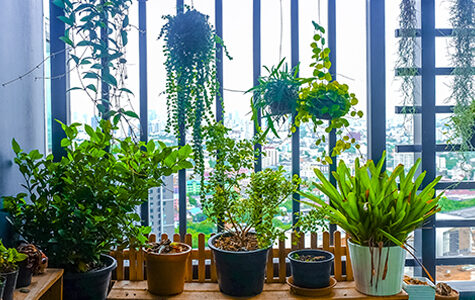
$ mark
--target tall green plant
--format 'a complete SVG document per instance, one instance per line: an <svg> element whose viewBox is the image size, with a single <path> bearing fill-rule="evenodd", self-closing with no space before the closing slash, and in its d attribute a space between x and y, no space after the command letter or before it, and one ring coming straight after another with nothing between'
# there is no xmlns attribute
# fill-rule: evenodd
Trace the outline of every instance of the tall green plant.
<svg viewBox="0 0 475 300"><path fill-rule="evenodd" d="M455 103L453 114L449 121L449 142L461 142L461 151L471 151L475 150L475 144L471 144L475 133L475 90L474 86L475 64L474 56L475 42L475 2L472 0L453 0L450 12L450 19L453 29L453 41L452 45L453 49L452 60L452 64L454 68L453 74L452 92L450 97Z"/></svg>
<svg viewBox="0 0 475 300"><path fill-rule="evenodd" d="M375 247L381 244L385 246L397 245L403 247L411 233L422 224L425 220L439 211L438 201L442 194L435 196L435 186L441 178L440 176L426 185L423 189L419 191L426 173L425 171L415 178L415 174L421 162L420 158L405 174L404 165L398 165L391 174L384 170L385 153L376 166L373 161L369 160L363 165L356 159L354 169L354 176L344 162L340 160L336 172L331 173L338 183L334 187L319 169L315 169L315 173L320 182L314 182L312 186L329 197L329 204L309 192L298 192L311 201L302 201L318 210L324 208L331 222L341 227L350 237L352 242L365 246Z"/></svg>
<svg viewBox="0 0 475 300"><path fill-rule="evenodd" d="M43 157L37 149L26 154L13 139L12 146L16 155L15 160L25 180L24 187L27 193L21 193L13 197L6 197L4 203L5 209L9 211L15 228L25 238L46 252L50 260L50 265L75 272L84 272L100 266L100 254L107 254L114 246L125 245L132 240L139 244L147 242L144 234L150 233L150 229L138 226L141 220L136 211L136 207L148 199L148 189L162 185L162 176L167 176L183 168L188 168L192 166L187 159L192 150L190 146L177 147L167 147L164 143L152 141L135 143L130 137L120 140L113 137L111 132L118 129L108 121L102 120L98 129L83 125L88 138L81 142L77 141L79 123L68 126L62 124L66 136L61 143L67 153L59 162L53 161L53 154Z"/></svg>
<svg viewBox="0 0 475 300"><path fill-rule="evenodd" d="M165 38L164 52L166 59L167 80L166 85L168 118L167 123L167 130L172 131L179 140L188 128L192 128L195 171L203 178L204 166L204 159L203 150L204 138L202 129L203 123L208 124L213 120L212 105L218 90L218 82L216 76L216 43L222 42L216 35L207 15L201 13L194 9L186 8L185 11L173 16L168 15L163 17L166 22L161 31L159 38Z"/></svg>
<svg viewBox="0 0 475 300"><path fill-rule="evenodd" d="M267 169L254 173L249 172L253 167L257 153L253 146L258 142L262 142L257 138L250 140L241 140L237 141L226 136L229 129L219 123L207 128L209 136L207 147L211 153L216 153L216 165L210 176L205 187L205 193L212 195L204 199L203 204L204 212L211 221L225 225L224 229L238 240L244 248L249 232L254 231L257 239L259 248L265 248L271 245L276 238L284 238L284 231L276 226L273 221L274 217L282 213L278 207L295 192L300 181L296 176L291 180L287 179L282 166L276 170Z"/></svg>

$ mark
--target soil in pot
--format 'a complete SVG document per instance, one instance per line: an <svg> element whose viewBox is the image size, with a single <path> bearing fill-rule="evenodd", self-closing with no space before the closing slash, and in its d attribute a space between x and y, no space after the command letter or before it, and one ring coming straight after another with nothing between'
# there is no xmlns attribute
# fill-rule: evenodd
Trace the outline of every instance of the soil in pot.
<svg viewBox="0 0 475 300"><path fill-rule="evenodd" d="M254 234L249 234L245 239L243 247L236 237L227 233L223 233L211 237L208 241L208 246L212 249L215 260L219 287L221 291L225 294L237 297L250 297L261 293L263 289L268 250L271 248L262 249L258 248L258 243Z"/></svg>
<svg viewBox="0 0 475 300"><path fill-rule="evenodd" d="M288 257L290 261L291 270L293 278L293 282L296 286L309 289L317 289L329 286L332 267L333 266L334 256L332 253L326 251L309 249L310 250L299 250L289 253Z"/></svg>
<svg viewBox="0 0 475 300"><path fill-rule="evenodd" d="M435 299L442 300L455 300L459 299L459 294L456 290L452 289L450 285L449 285L445 283L441 282L436 284L436 290Z"/></svg>
<svg viewBox="0 0 475 300"><path fill-rule="evenodd" d="M191 247L187 244L171 242L170 240L162 240L161 242L149 244L149 248L146 253L145 257L146 261L147 283L149 292L153 294L164 296L178 294L183 292L185 279L186 265L187 260L191 252Z"/></svg>
<svg viewBox="0 0 475 300"><path fill-rule="evenodd" d="M16 285L18 274L18 270L16 270L16 271L8 273L0 273L0 276L5 277L5 281L3 293L3 300L13 300L13 295Z"/></svg>
<svg viewBox="0 0 475 300"><path fill-rule="evenodd" d="M102 255L103 266L101 268L97 268L84 273L76 273L66 272L63 277L63 298L70 300L88 300L93 299L102 300L106 299L110 283L112 272L117 266L116 260L110 256L106 255Z"/></svg>

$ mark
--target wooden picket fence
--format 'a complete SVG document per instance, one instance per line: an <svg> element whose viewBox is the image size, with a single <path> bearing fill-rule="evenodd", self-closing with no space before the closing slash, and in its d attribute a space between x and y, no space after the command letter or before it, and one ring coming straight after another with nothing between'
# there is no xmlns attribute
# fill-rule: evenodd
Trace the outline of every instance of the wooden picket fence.
<svg viewBox="0 0 475 300"><path fill-rule="evenodd" d="M324 232L322 237L323 243L323 247L318 248L318 237L316 233L310 234L310 247L307 249L322 249L330 252L334 254L334 276L337 281L352 281L353 277L350 258L347 246L346 239L342 239L340 231L335 231L333 237L334 245L330 245L330 236L329 232ZM205 235L201 233L198 236L198 249L192 249L190 257L187 263L186 278L186 282L195 282L204 283L217 282L216 268L212 252L205 244ZM291 248L285 248L285 241L279 241L278 247L269 252L266 272L266 283L285 283L286 279L286 256L292 251L305 248L305 237L302 233L299 238L295 234L291 234ZM118 249L110 254L117 259L116 280L122 280L139 281L144 280L144 273L145 269L143 248L139 250L131 249L126 249L122 250ZM274 258L278 258L278 276L274 277ZM190 233L185 236L185 243L192 246L192 237ZM206 260L210 261L210 265L209 278L206 278ZM343 274L342 265L343 257L346 257L346 275ZM129 267L128 278L126 278L125 266L124 261L129 261ZM198 266L197 277L193 277L193 263ZM180 242L180 236L176 233L173 237L173 241ZM149 238L149 242L156 242L156 236L152 234ZM160 237L165 240L169 237L165 234Z"/></svg>

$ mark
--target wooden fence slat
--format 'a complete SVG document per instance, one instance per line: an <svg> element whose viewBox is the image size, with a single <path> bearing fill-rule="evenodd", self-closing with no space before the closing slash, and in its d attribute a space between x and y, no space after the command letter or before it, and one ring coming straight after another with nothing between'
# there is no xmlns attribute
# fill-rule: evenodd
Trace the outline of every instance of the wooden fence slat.
<svg viewBox="0 0 475 300"><path fill-rule="evenodd" d="M173 235L173 242L180 242L180 235L176 233Z"/></svg>
<svg viewBox="0 0 475 300"><path fill-rule="evenodd" d="M161 236L161 240L165 240L168 239L168 235L165 233L164 232Z"/></svg>
<svg viewBox="0 0 475 300"><path fill-rule="evenodd" d="M351 281L354 280L353 274L352 265L350 257L348 242L348 235L346 238L346 246L345 250L346 250L345 254L346 260L346 275L347 273L346 279L347 281Z"/></svg>
<svg viewBox="0 0 475 300"><path fill-rule="evenodd" d="M267 262L266 275L266 281L267 283L271 283L274 282L274 274L273 255L272 247L270 248L268 252Z"/></svg>
<svg viewBox="0 0 475 300"><path fill-rule="evenodd" d="M137 254L137 266L136 270L137 274L136 273L137 280L144 280L144 251L141 247Z"/></svg>
<svg viewBox="0 0 475 300"><path fill-rule="evenodd" d="M312 232L311 234L311 238L310 247L312 249L317 249L318 245L318 237L317 233Z"/></svg>
<svg viewBox="0 0 475 300"><path fill-rule="evenodd" d="M190 254L186 264L186 268L185 281L187 282L191 282L192 280L192 265L191 252ZM192 247L192 235L190 234L186 234L185 239L185 243L191 247Z"/></svg>
<svg viewBox="0 0 475 300"><path fill-rule="evenodd" d="M200 282L204 282L205 280L205 235L201 232L198 236L198 281Z"/></svg>
<svg viewBox="0 0 475 300"><path fill-rule="evenodd" d="M323 235L323 250L328 251L330 251L331 253L330 246L330 236L329 232L324 232Z"/></svg>
<svg viewBox="0 0 475 300"><path fill-rule="evenodd" d="M117 261L116 276L117 280L123 280L125 279L124 266L124 259L123 250L122 248L118 248L116 252L115 250L115 257Z"/></svg>
<svg viewBox="0 0 475 300"><path fill-rule="evenodd" d="M334 234L334 247L335 251L334 256L334 271L335 279L338 281L342 281L342 263L341 256L343 255L342 251L341 242L341 235L340 231L335 231Z"/></svg>
<svg viewBox="0 0 475 300"><path fill-rule="evenodd" d="M291 250L293 251L298 249L297 233L293 232L291 234Z"/></svg>
<svg viewBox="0 0 475 300"><path fill-rule="evenodd" d="M134 281L138 280L137 279L136 274L138 273L136 272L137 264L136 251L133 247L129 249L129 280Z"/></svg>
<svg viewBox="0 0 475 300"><path fill-rule="evenodd" d="M217 282L217 276L216 265L214 257L214 252L210 250L208 251L211 251L211 259L210 272L210 276L211 282ZM210 237L215 235L213 232L210 236Z"/></svg>
<svg viewBox="0 0 475 300"><path fill-rule="evenodd" d="M305 234L301 232L300 233L298 240L298 249L305 249Z"/></svg>
<svg viewBox="0 0 475 300"><path fill-rule="evenodd" d="M279 262L279 282L281 283L285 283L286 279L286 266L285 262L286 258L285 249L285 240L279 240L279 250L278 254Z"/></svg>

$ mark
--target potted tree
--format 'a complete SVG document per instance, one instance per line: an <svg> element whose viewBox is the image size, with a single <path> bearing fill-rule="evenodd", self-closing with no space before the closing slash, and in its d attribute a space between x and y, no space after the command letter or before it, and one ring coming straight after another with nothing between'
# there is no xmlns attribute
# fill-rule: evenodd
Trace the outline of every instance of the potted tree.
<svg viewBox="0 0 475 300"><path fill-rule="evenodd" d="M102 120L96 130L85 124L84 129L88 138L81 142L77 141L80 124L62 125L66 136L61 142L68 154L56 162L51 154L44 158L36 149L26 154L14 140L13 149L16 154L15 162L25 178L25 187L28 192L5 198L5 206L12 216L12 221L17 231L29 241L40 247L49 255L49 265L65 269L63 294L65 299L106 299L112 270L116 267L116 261L107 254L114 246L125 245L131 240L136 240L137 244L145 242L144 234L150 231L135 225L140 221L140 217L136 212L136 207L146 200L149 188L158 186L162 183L161 178L183 168L190 167L191 163L187 159L191 151L191 147L185 146L181 148L169 147L160 142L156 145L155 141L135 143L129 137L122 140L113 137L111 133L118 128L109 121Z"/></svg>
<svg viewBox="0 0 475 300"><path fill-rule="evenodd" d="M354 175L344 162L340 161L336 172L332 173L338 185L334 187L319 169L314 170L320 182L312 185L330 198L329 204L308 191L299 193L310 200L305 202L318 210L324 208L331 222L341 227L350 238L348 244L356 286L357 290L365 294L378 296L393 295L401 292L405 257L405 250L412 254L408 249L407 242L409 235L427 219L438 211L438 201L441 195L435 196L434 187L440 179L440 177L429 183L420 192L419 189L425 176L423 171L414 181L415 173L420 164L419 158L406 175L403 165L398 165L391 174L384 170L385 152L376 166L371 159L361 166L358 158L355 162Z"/></svg>
<svg viewBox="0 0 475 300"><path fill-rule="evenodd" d="M277 123L286 119L286 115L295 113L299 96L300 80L298 77L298 66L292 70L289 70L287 64L284 65L285 58L280 61L278 65L270 68L263 67L268 71L269 75L260 77L256 86L247 91L253 93L251 105L253 111L252 118L256 126L258 126L259 112L261 118L267 119L267 125L278 138L278 134L274 122Z"/></svg>
<svg viewBox="0 0 475 300"><path fill-rule="evenodd" d="M3 277L2 283L3 295L3 300L13 300L13 293L15 289L19 269L18 264L28 257L24 254L20 253L14 248L6 248L0 240L0 277Z"/></svg>
<svg viewBox="0 0 475 300"><path fill-rule="evenodd" d="M254 141L248 140L234 140L225 135L229 130L220 124L208 128L209 141L206 148L212 153L216 153L216 165L210 176L204 192L210 196L205 198L203 202L204 211L210 220L217 223L222 232L210 238L207 243L212 250L215 259L219 287L223 293L233 296L250 296L260 294L263 288L265 269L268 251L276 238L284 238L284 230L277 228L273 221L274 217L280 213L279 205L296 191L299 181L296 176L291 180L286 179L282 166L276 170L267 169L254 173L249 173L255 159Z"/></svg>
<svg viewBox="0 0 475 300"><path fill-rule="evenodd" d="M148 291L153 294L164 296L178 294L183 292L186 267L187 260L191 252L191 248L188 244L173 242L169 240L163 240L157 243L153 243L149 244L145 255L146 263Z"/></svg>

